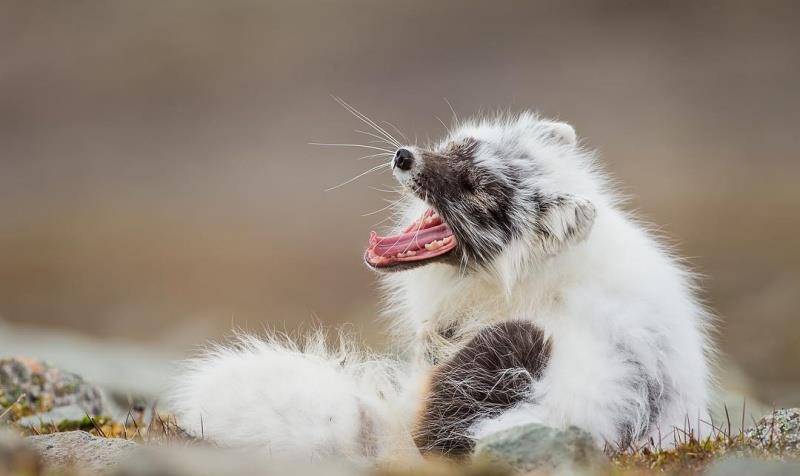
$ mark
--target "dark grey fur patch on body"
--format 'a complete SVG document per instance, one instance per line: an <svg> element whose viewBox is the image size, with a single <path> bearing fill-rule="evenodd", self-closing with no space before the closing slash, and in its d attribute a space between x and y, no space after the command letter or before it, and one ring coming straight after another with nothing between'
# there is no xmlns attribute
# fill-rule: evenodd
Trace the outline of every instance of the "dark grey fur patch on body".
<svg viewBox="0 0 800 476"><path fill-rule="evenodd" d="M626 356L625 360L632 370L629 385L633 391L642 393L645 397L646 406L644 410L647 422L645 427L637 426L630 415L622 415L619 424L619 439L616 443L620 449L625 450L635 442L646 436L655 426L662 412L672 395L672 391L668 384L663 382L663 371L660 364L657 375L652 375L632 352L620 345L619 350Z"/></svg>
<svg viewBox="0 0 800 476"><path fill-rule="evenodd" d="M532 323L524 321L505 321L482 330L449 360L434 369L430 384L414 434L414 441L423 453L435 453L451 456L461 456L471 453L475 443L467 432L478 419L496 416L530 397L532 384L541 377L551 354L551 342L545 338L544 333Z"/></svg>

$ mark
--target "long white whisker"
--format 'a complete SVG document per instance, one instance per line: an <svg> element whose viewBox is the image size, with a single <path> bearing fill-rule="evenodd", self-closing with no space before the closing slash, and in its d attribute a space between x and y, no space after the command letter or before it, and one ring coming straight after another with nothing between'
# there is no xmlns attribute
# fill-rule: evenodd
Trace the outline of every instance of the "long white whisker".
<svg viewBox="0 0 800 476"><path fill-rule="evenodd" d="M368 187L369 189L374 190L379 192L390 193L402 193L402 189L382 189L377 187L369 186Z"/></svg>
<svg viewBox="0 0 800 476"><path fill-rule="evenodd" d="M434 116L443 126L449 135L451 133L450 128L446 125L442 119L437 116Z"/></svg>
<svg viewBox="0 0 800 476"><path fill-rule="evenodd" d="M339 188L352 182L363 176L375 171L383 167L387 167L391 164L385 163L387 164L380 164L367 170L367 171L363 172L348 180L335 186L325 189L326 192Z"/></svg>
<svg viewBox="0 0 800 476"><path fill-rule="evenodd" d="M419 224L412 239L408 244L406 248L403 251L403 253L407 252L412 244L416 243L418 236L423 224L425 215L423 212L423 217L420 217L419 222ZM425 201L427 204L427 191L425 194Z"/></svg>
<svg viewBox="0 0 800 476"><path fill-rule="evenodd" d="M401 214L397 212L393 212L395 213L392 213L388 216L377 222L372 225L372 229L390 220L395 221L397 221L401 216Z"/></svg>
<svg viewBox="0 0 800 476"><path fill-rule="evenodd" d="M365 148L383 151L392 154L394 154L395 151L388 149L374 146L359 144L348 144L326 143L322 143L310 142L309 145L326 146L354 147Z"/></svg>
<svg viewBox="0 0 800 476"><path fill-rule="evenodd" d="M453 115L454 120L456 124L460 122L458 116L449 100L445 97L443 99L449 107Z"/></svg>
<svg viewBox="0 0 800 476"><path fill-rule="evenodd" d="M420 231L423 223L423 219L420 219L420 222L411 241L409 242L407 246L403 251L402 253L403 253L407 252L412 244L416 243Z"/></svg>
<svg viewBox="0 0 800 476"><path fill-rule="evenodd" d="M336 96L333 96L334 100L356 117L360 120L374 129L379 133L385 136L386 139L396 142L399 142L394 137L379 126L372 120L364 114L359 111L352 106L347 103L342 99Z"/></svg>
<svg viewBox="0 0 800 476"><path fill-rule="evenodd" d="M402 196L400 199L394 201L390 201L390 203L386 206L378 210L364 214L363 213L362 217L370 216L381 212L396 206L401 202L403 201L403 200Z"/></svg>
<svg viewBox="0 0 800 476"><path fill-rule="evenodd" d="M385 121L381 121L381 123L386 124L390 126L403 138L406 143L410 142L409 141L407 137L397 126L390 122L383 120Z"/></svg>
<svg viewBox="0 0 800 476"><path fill-rule="evenodd" d="M377 157L386 156L390 157L394 155L391 153L384 152L380 152L380 153L373 154L365 156L360 157L355 160L364 160Z"/></svg>
<svg viewBox="0 0 800 476"><path fill-rule="evenodd" d="M402 146L397 142L393 141L390 141L383 137L367 131L359 130L355 130L356 133L359 133L367 135L377 139L384 143L397 147L398 147Z"/></svg>
<svg viewBox="0 0 800 476"><path fill-rule="evenodd" d="M370 118L356 109L356 108L347 103L343 99L336 97L334 97L339 103L349 111L363 122L371 127L378 132L384 135L388 139L398 142L395 138L384 129L379 126Z"/></svg>

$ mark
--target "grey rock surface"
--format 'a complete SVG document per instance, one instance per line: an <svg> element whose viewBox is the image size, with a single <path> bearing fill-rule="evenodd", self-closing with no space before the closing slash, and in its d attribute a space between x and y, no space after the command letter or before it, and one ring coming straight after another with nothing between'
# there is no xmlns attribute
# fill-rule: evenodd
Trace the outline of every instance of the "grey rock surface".
<svg viewBox="0 0 800 476"><path fill-rule="evenodd" d="M777 410L761 418L754 427L746 431L745 434L751 445L764 449L769 449L770 451L789 452L793 453L800 452L800 408L789 408Z"/></svg>
<svg viewBox="0 0 800 476"><path fill-rule="evenodd" d="M357 467L346 463L325 461L309 462L301 462L295 461L283 463L269 457L268 452L251 449L245 450L231 450L202 445L196 446L143 446L127 455L122 462L109 472L109 476L211 476L226 475L249 476L310 476L314 475L339 476L355 476L372 474L364 467Z"/></svg>
<svg viewBox="0 0 800 476"><path fill-rule="evenodd" d="M509 466L516 471L522 472L539 471L545 472L554 470L570 472L577 472L584 470L588 472L600 470L608 464L607 458L595 445L590 435L581 429L574 427L561 430L535 424L528 424L489 435L477 443L475 458Z"/></svg>
<svg viewBox="0 0 800 476"><path fill-rule="evenodd" d="M119 463L123 458L138 447L136 443L123 439L95 437L86 432L80 431L72 431L52 434L27 437L25 441L40 454L46 466L51 467L74 467L82 471L91 472L97 472L109 470Z"/></svg>
<svg viewBox="0 0 800 476"><path fill-rule="evenodd" d="M102 414L104 408L102 394L97 387L88 383L79 375L59 369L41 361L20 357L0 358L0 406L7 407L13 404L24 393L24 398L20 402L26 414L47 412L55 408L70 406L74 406L93 416Z"/></svg>
<svg viewBox="0 0 800 476"><path fill-rule="evenodd" d="M705 476L795 476L800 475L800 462L796 461L765 460L752 458L728 457L716 462L711 465L705 473Z"/></svg>

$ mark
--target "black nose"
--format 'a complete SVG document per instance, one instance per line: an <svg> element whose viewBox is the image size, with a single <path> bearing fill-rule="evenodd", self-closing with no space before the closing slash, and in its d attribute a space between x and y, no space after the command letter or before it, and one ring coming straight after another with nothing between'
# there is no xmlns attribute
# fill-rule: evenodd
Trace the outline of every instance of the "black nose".
<svg viewBox="0 0 800 476"><path fill-rule="evenodd" d="M414 159L412 154L409 150L401 148L397 150L393 162L393 168L398 168L401 170L406 171L410 170L413 164Z"/></svg>

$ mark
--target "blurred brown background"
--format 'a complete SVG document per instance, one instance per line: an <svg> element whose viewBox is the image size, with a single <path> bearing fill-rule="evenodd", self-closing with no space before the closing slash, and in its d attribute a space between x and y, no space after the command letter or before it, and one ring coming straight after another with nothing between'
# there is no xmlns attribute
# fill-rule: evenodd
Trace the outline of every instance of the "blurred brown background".
<svg viewBox="0 0 800 476"><path fill-rule="evenodd" d="M20 326L81 332L106 339L127 339L180 353L235 326L258 330L263 324L291 329L316 319L329 324L351 322L376 346L384 343L374 279L359 260L369 229L386 214L361 216L384 206L387 195L369 188L392 185L389 173L373 174L333 192L323 191L378 162L357 160L361 150L313 147L308 142L367 142L352 130L363 126L331 100L338 94L374 118L394 122L410 136L435 137L444 131L435 116L450 118L445 96L461 116L498 108L531 109L572 122L588 144L597 147L643 217L660 225L705 279L708 301L721 317L720 340L724 351L757 383L760 397L777 402L796 396L800 374L800 245L800 159L800 17L797 2L688 2L240 1L4 1L0 10L0 317Z"/></svg>

